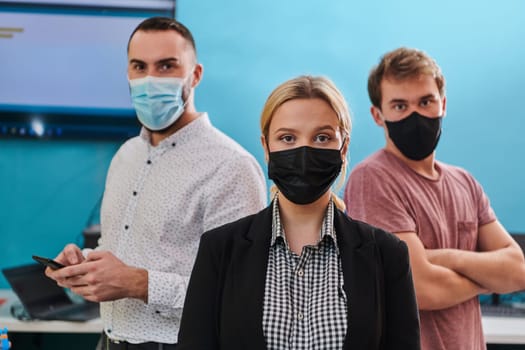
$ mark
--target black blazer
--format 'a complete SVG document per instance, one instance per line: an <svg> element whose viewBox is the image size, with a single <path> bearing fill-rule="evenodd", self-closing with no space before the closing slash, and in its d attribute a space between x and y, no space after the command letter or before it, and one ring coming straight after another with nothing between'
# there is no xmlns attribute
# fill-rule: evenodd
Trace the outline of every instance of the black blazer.
<svg viewBox="0 0 525 350"><path fill-rule="evenodd" d="M262 327L263 303L267 265L271 235L272 210L271 205L259 213L212 230L202 236L197 257L190 280L183 311L177 349L182 350L219 349L228 350L245 349L250 350L267 349ZM420 349L419 319L406 244L393 235L364 223L353 220L339 210L334 210L334 223L341 257L345 289L348 303L348 327L343 349L400 349L405 350Z"/></svg>

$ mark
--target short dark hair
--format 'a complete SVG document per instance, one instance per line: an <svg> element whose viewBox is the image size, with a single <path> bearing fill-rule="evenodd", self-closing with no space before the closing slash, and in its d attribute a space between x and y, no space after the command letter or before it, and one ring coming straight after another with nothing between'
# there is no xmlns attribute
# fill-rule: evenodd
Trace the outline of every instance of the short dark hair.
<svg viewBox="0 0 525 350"><path fill-rule="evenodd" d="M166 17L152 17L146 19L139 24L134 30L130 36L128 42L127 48L128 53L131 40L134 35L137 31L165 31L172 30L178 33L185 39L189 42L193 49L196 56L196 47L194 39L192 34L188 28L181 23L172 18Z"/></svg>
<svg viewBox="0 0 525 350"><path fill-rule="evenodd" d="M371 102L377 108L381 109L381 102L382 96L381 85L382 79L393 79L396 81L400 81L413 78L422 75L428 75L433 77L437 85L441 97L445 97L445 79L441 70L435 60L422 50L401 47L387 53L381 58L380 63L371 70L368 81L368 91Z"/></svg>

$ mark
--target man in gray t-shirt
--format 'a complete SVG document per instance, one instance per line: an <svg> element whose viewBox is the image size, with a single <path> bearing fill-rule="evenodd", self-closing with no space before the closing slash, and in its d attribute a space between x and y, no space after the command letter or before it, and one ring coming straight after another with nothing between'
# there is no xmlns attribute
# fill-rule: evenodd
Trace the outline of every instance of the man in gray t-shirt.
<svg viewBox="0 0 525 350"><path fill-rule="evenodd" d="M356 166L350 175L345 191L345 200L350 216L394 233L408 244L420 315L422 350L447 350L451 349L474 350L486 349L482 331L478 294L487 292L506 293L525 288L525 261L522 251L499 222L480 184L465 170L435 160L435 151L441 132L441 124L446 110L445 81L440 69L434 60L423 52L415 49L400 48L386 54L370 74L368 84L369 95L372 102L371 113L375 122L385 130L386 147Z"/></svg>

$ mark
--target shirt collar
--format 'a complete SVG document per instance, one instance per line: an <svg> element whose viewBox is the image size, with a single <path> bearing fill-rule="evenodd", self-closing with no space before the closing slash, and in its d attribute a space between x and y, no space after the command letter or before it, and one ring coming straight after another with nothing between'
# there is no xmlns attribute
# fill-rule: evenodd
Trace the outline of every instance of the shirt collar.
<svg viewBox="0 0 525 350"><path fill-rule="evenodd" d="M155 148L161 149L166 148L170 148L174 146L178 143L183 142L188 139L199 135L201 130L211 125L208 114L205 112L200 113L199 117L194 120L160 142ZM142 140L150 145L151 132L142 126L139 136Z"/></svg>
<svg viewBox="0 0 525 350"><path fill-rule="evenodd" d="M282 239L287 249L289 249L288 243L286 239L284 230L281 224L279 207L278 200L278 192L274 197L272 205L272 235L270 244L271 246L275 245L277 239ZM338 254L339 253L336 236L335 229L333 225L333 221L334 205L331 197L323 220L321 228L319 242L323 240L325 237L329 237L333 242L335 246Z"/></svg>

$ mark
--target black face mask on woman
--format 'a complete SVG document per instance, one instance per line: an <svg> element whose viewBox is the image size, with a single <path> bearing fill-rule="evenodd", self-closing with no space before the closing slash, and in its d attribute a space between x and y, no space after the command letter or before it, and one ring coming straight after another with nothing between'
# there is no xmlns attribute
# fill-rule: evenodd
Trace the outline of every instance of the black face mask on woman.
<svg viewBox="0 0 525 350"><path fill-rule="evenodd" d="M403 155L412 160L419 161L429 156L435 149L438 143L441 133L441 129L442 117L431 118L421 115L415 111L407 117L401 120L393 122L385 120L390 138Z"/></svg>
<svg viewBox="0 0 525 350"><path fill-rule="evenodd" d="M313 202L320 198L331 186L339 174L343 163L340 150L334 149L313 148L308 146L304 146L293 149L273 152L269 152L268 173L268 177L273 180L278 188L286 198L296 204L308 204Z"/></svg>

